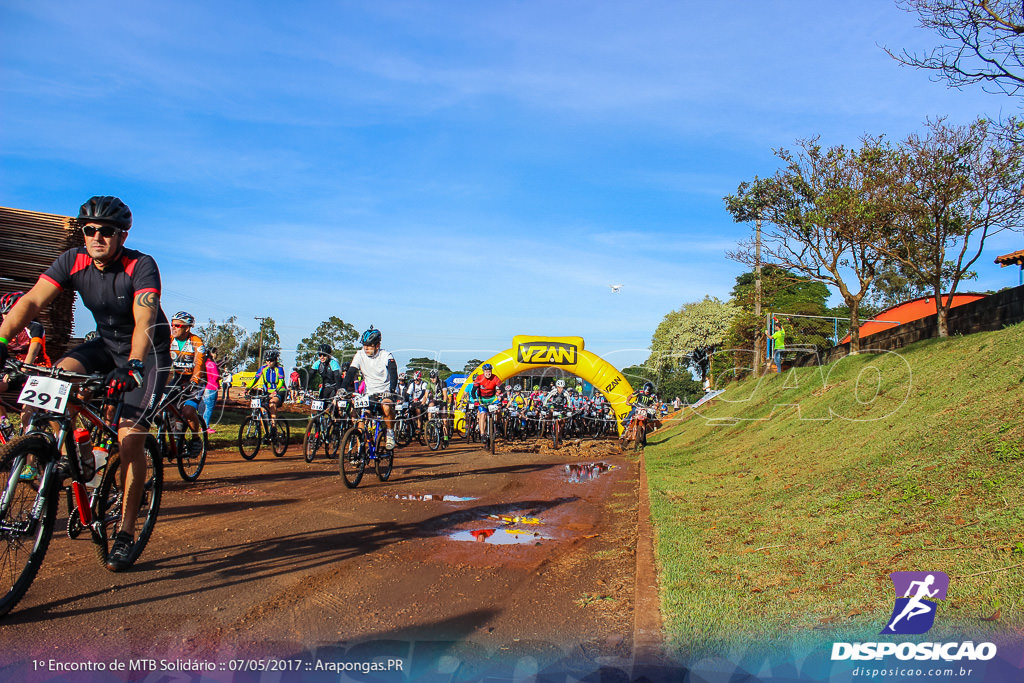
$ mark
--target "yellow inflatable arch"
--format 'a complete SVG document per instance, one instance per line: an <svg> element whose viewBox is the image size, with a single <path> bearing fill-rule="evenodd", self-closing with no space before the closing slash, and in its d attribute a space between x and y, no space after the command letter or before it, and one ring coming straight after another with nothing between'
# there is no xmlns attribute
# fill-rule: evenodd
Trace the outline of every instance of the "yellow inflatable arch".
<svg viewBox="0 0 1024 683"><path fill-rule="evenodd" d="M600 391L611 406L617 418L619 433L623 428L623 421L629 412L628 398L633 392L629 382L616 368L592 352L585 350L582 337L538 337L519 335L514 337L512 348L497 354L483 362L492 364L494 373L504 382L519 374L533 369L545 367L558 367L591 383ZM482 371L478 366L467 378L457 394L457 405L461 404L465 393L472 387L472 378ZM456 416L465 417L459 410Z"/></svg>

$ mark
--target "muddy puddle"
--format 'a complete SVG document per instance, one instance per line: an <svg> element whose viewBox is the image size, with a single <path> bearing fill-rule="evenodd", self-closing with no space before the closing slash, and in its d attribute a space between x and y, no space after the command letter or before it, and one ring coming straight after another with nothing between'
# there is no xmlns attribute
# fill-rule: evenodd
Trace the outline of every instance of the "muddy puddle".
<svg viewBox="0 0 1024 683"><path fill-rule="evenodd" d="M543 520L533 516L509 514L488 514L479 518L479 522L488 525L483 528L455 530L448 533L447 538L451 540L504 545L535 545L552 540L552 528L545 529Z"/></svg>
<svg viewBox="0 0 1024 683"><path fill-rule="evenodd" d="M485 528L452 532L447 536L450 540L483 543L498 545L536 545L551 539L542 535L539 531L513 528Z"/></svg>
<svg viewBox="0 0 1024 683"><path fill-rule="evenodd" d="M464 502L478 500L474 497L466 497L451 495L419 494L397 494L394 499L403 500L426 501L457 502Z"/></svg>
<svg viewBox="0 0 1024 683"><path fill-rule="evenodd" d="M566 464L564 467L564 478L570 483L582 483L594 480L603 474L613 469L617 469L618 466L603 462L596 463L576 464Z"/></svg>

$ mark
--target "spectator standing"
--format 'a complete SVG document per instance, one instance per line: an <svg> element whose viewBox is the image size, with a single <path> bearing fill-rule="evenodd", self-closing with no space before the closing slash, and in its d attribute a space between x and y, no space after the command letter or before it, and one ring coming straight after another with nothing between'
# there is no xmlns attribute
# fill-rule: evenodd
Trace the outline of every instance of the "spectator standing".
<svg viewBox="0 0 1024 683"><path fill-rule="evenodd" d="M289 377L289 401L293 402L297 402L301 383L301 378L297 367L294 367Z"/></svg>
<svg viewBox="0 0 1024 683"><path fill-rule="evenodd" d="M230 372L226 372L222 378L223 397L222 401L225 405L229 398L229 393L233 380L233 374Z"/></svg>
<svg viewBox="0 0 1024 683"><path fill-rule="evenodd" d="M772 353L773 361L776 367L777 374L781 374L781 353L785 347L785 330L783 326L778 320L774 320L774 332L765 331L765 335L772 341Z"/></svg>
<svg viewBox="0 0 1024 683"><path fill-rule="evenodd" d="M216 430L212 428L211 421L217 398L220 385L220 372L219 367L216 361L217 349L212 347L208 353L204 362L206 382L205 389L203 396L203 402L204 410L203 417L207 427L207 433L212 435Z"/></svg>

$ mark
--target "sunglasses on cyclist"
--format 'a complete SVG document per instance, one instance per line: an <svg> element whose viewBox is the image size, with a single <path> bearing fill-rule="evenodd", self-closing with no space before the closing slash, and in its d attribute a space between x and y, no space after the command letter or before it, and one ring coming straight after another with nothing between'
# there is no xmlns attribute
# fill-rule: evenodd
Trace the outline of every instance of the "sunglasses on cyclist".
<svg viewBox="0 0 1024 683"><path fill-rule="evenodd" d="M172 328L183 328L190 327L190 326L186 324L176 323L172 322L171 325Z"/></svg>
<svg viewBox="0 0 1024 683"><path fill-rule="evenodd" d="M111 238L116 234L120 232L120 230L112 226L105 225L100 227L92 226L85 226L82 228L83 234L87 237L94 237L98 231L103 238Z"/></svg>

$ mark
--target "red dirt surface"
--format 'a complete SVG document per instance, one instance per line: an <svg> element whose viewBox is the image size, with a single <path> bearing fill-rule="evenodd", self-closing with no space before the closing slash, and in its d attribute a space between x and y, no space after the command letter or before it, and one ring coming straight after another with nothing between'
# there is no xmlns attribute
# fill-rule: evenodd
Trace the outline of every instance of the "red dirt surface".
<svg viewBox="0 0 1024 683"><path fill-rule="evenodd" d="M159 680L143 672L58 674L50 662L140 666L135 660L169 661L172 667L212 666L203 680L282 680L237 674L237 666L291 667L284 680L340 680L325 663L399 660L403 679L470 680L523 669L569 671L577 679L603 668L630 674L633 648L639 466L635 457L619 455L617 441L570 443L560 450L503 447L495 456L457 439L449 449L434 453L416 444L397 451L391 480L382 484L369 469L357 490L345 489L334 459L304 463L299 443L278 459L264 449L253 462L243 461L233 448L213 451L198 483L181 482L174 467L166 468L165 494L156 530L139 563L127 573L111 574L98 565L86 533L74 542L65 536L63 514L39 575L21 603L0 624L0 680ZM508 528L524 531L530 543L505 545L449 539L454 531ZM565 465L602 462L616 466L591 481L569 482ZM473 497L465 502L402 499L426 494ZM501 517L536 519L541 524L507 523ZM183 680L199 680L199 674L183 674ZM275 657L293 662L274 665Z"/></svg>

